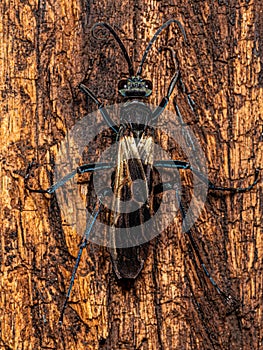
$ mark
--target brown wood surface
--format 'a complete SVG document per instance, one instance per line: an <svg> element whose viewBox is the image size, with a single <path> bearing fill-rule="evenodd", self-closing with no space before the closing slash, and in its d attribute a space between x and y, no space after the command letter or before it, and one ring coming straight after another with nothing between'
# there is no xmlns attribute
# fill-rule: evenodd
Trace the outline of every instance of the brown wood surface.
<svg viewBox="0 0 263 350"><path fill-rule="evenodd" d="M177 88L174 94L184 119L194 132L206 156L210 180L220 185L245 186L252 182L255 169L262 168L263 58L263 7L261 1L192 1L78 1L5 1L0 2L1 36L0 42L1 132L0 137L1 159L1 232L0 349L79 349L209 350L213 349L258 350L263 348L262 260L263 256L262 215L262 179L250 193L231 195L209 195L205 207L192 230L204 261L218 284L238 302L227 305L207 280L194 258L186 238L180 231L180 216L150 244L149 255L141 274L129 290L117 284L107 249L90 244L83 255L63 324L59 327L58 320L78 250L79 236L62 220L55 196L30 193L24 188L24 178L28 164L34 159L40 164L51 163L56 157L58 148L70 128L88 112L97 108L90 100L88 105L76 86L84 80L106 105L118 101L116 89L118 81L127 68L122 56L112 38L99 42L92 38L90 32L92 25L102 20L115 27L137 65L144 49L156 29L169 18L181 20L187 34L188 46L184 43L178 29L173 25L162 34L147 62L144 72L145 76L153 81L154 88L150 103L157 104L166 91L174 69L168 51L157 52L157 47L163 45L174 48L178 58L182 78L196 105L196 113L191 112L186 102L186 96ZM47 167L43 165L40 178L41 187L48 186ZM168 109L174 111L172 98ZM161 139L163 146L168 140Z"/></svg>

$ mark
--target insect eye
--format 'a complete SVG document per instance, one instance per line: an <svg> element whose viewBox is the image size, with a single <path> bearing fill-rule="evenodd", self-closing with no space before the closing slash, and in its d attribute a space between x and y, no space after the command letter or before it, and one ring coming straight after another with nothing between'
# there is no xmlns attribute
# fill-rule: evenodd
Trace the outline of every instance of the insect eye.
<svg viewBox="0 0 263 350"><path fill-rule="evenodd" d="M150 80L146 80L145 83L145 87L150 90L152 90L153 86L152 87L152 82Z"/></svg>
<svg viewBox="0 0 263 350"><path fill-rule="evenodd" d="M128 84L127 86L127 80L121 80L118 85L118 90L127 89Z"/></svg>

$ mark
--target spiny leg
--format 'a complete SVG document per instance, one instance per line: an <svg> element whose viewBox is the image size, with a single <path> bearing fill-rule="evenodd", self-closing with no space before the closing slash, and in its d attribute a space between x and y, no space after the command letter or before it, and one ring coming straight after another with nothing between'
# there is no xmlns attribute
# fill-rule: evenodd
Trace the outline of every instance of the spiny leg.
<svg viewBox="0 0 263 350"><path fill-rule="evenodd" d="M112 191L109 187L99 192L97 204L95 203L93 211L87 223L86 227L79 250L75 265L72 274L70 282L65 301L64 302L59 320L59 323L62 324L64 314L70 295L74 282L76 273L79 265L83 250L87 245L90 234L101 208L101 199ZM73 178L76 174L80 174L103 170L110 169L115 165L112 163L95 163L85 164L80 166L65 176L53 185L46 190L40 189L33 189L28 186L28 181L30 177L30 171L33 165L31 162L27 170L27 174L25 177L25 186L30 192L41 193L46 193L50 194L54 193L57 189L61 187L68 181Z"/></svg>
<svg viewBox="0 0 263 350"><path fill-rule="evenodd" d="M189 105L192 111L194 111L196 103L195 105L195 103L191 97L190 93L188 92L184 83L180 76L178 80L178 85L181 90L184 93L182 94L186 94L187 98L188 105ZM182 124L184 124L183 121L183 119L178 106L175 102L175 106L176 112ZM172 52L174 51L170 48L168 49ZM176 57L174 53L173 52L173 56Z"/></svg>
<svg viewBox="0 0 263 350"><path fill-rule="evenodd" d="M175 71L176 71L172 78L168 88L167 94L161 101L158 107L154 110L152 120L155 121L156 121L166 107L169 101L170 97L173 92L174 89L177 82L180 78L179 66L177 62L176 54L175 54L174 50L168 47L164 47L160 48L160 51L167 50L171 52L174 66Z"/></svg>
<svg viewBox="0 0 263 350"><path fill-rule="evenodd" d="M83 84L80 84L79 86L80 90L86 94L88 96L96 103L101 114L105 121L112 130L117 134L118 132L118 130L115 124L108 113L104 107L104 104L100 102L91 90Z"/></svg>
<svg viewBox="0 0 263 350"><path fill-rule="evenodd" d="M227 301L225 302L230 302L232 298L231 296L226 294L218 285L213 278L207 268L200 254L200 252L197 244L191 231L191 229L190 229L185 232L187 235L189 239L192 248L198 260L198 261L202 268L205 274L210 281L213 286L220 295ZM180 210L183 221L183 223L186 217L186 213L181 201L180 198L177 198L179 205Z"/></svg>
<svg viewBox="0 0 263 350"><path fill-rule="evenodd" d="M192 171L203 183L207 184L208 188L211 190L220 191L224 191L234 193L240 193L249 191L258 183L259 179L259 170L255 169L254 180L252 184L248 186L243 188L241 187L233 188L235 187L226 187L214 185L204 174L190 165L190 163L182 161L174 160L166 160L164 161L155 161L154 164L155 167L168 168L184 169L184 170L188 169Z"/></svg>
<svg viewBox="0 0 263 350"><path fill-rule="evenodd" d="M75 278L83 251L86 246L87 246L89 237L95 222L101 209L101 200L107 193L108 189L107 188L105 192L105 189L103 194L101 191L101 193L98 197L98 199L94 206L93 211L86 225L86 227L85 231L83 235L82 241L80 245L79 250L75 264L73 270L71 277L70 282L66 296L61 312L59 320L59 323L62 324L63 322L64 313L68 303L73 286Z"/></svg>
<svg viewBox="0 0 263 350"><path fill-rule="evenodd" d="M191 231L191 229L189 229L184 233L188 236L191 247L197 259L205 274L210 281L212 285L221 296L228 302L232 301L232 297L227 295L218 285L213 278L209 272L202 258L197 244ZM184 221L186 218L186 212L179 196L179 194L177 190L176 189L177 182L175 181L167 181L169 182L165 182L160 185L155 186L154 191L154 195L164 192L168 190L175 189L176 193L177 202L179 203L179 207L182 218L183 224L184 226Z"/></svg>
<svg viewBox="0 0 263 350"><path fill-rule="evenodd" d="M153 111L152 120L154 123L162 113L166 107L169 101L171 95L174 89L180 74L179 71L177 71L172 78L172 79L168 88L168 90L167 94L161 101L158 107Z"/></svg>
<svg viewBox="0 0 263 350"><path fill-rule="evenodd" d="M216 186L210 181L198 170L194 168L187 162L176 160L169 160L165 161L155 161L154 166L156 167L176 169L189 169L198 176L200 180L206 184L210 190L223 191L227 191L233 193L240 193L250 191L257 183L259 179L259 171L260 170L256 169L253 183L249 186L243 188L237 187L239 188ZM200 254L198 246L196 242L190 228L186 232L188 237L192 248L205 274L209 279L212 284L220 295L222 295L227 302L230 302L232 298L226 294L223 290L221 290L215 281L210 274ZM168 181L154 187L154 194L161 193L168 190L175 189L178 181ZM176 195L183 221L183 223L186 218L186 212L180 199L177 190Z"/></svg>
<svg viewBox="0 0 263 350"><path fill-rule="evenodd" d="M35 189L31 188L28 184L28 182L30 178L31 170L33 166L33 163L30 163L28 167L26 176L25 177L25 186L30 192L39 193L45 193L50 194L54 193L57 189L61 187L67 182L73 178L76 174L81 174L89 172L99 171L102 170L110 169L115 165L112 163L95 163L85 164L78 167L74 170L62 178L50 187L49 188L44 190L42 189Z"/></svg>
<svg viewBox="0 0 263 350"><path fill-rule="evenodd" d="M170 85L169 85L167 94L162 100L158 107L157 107L153 113L153 121L156 121L166 107L169 101L171 94L172 94L176 84L179 82L182 90L187 96L187 100L191 110L195 110L194 109L195 102L191 99L190 95L186 90L186 88L182 80L180 75L179 66L175 52L172 48L168 47L162 47L161 46L160 51L166 50L170 51L172 58L175 71L176 71L171 80ZM175 106L178 117L180 118L182 125L183 123L182 119L179 108L176 103Z"/></svg>
<svg viewBox="0 0 263 350"><path fill-rule="evenodd" d="M64 314L70 295L74 282L76 273L79 265L83 250L87 246L89 237L93 226L101 209L101 199L112 192L111 188L107 188L102 190L98 196L98 199L94 206L93 211L86 225L86 227L79 250L75 265L72 274L69 286L59 319L59 323L62 324ZM32 163L28 168L28 172L25 178L25 184L26 188L32 192L41 193L46 193L51 194L55 192L58 188L62 187L65 183L71 179L77 174L82 174L88 172L100 171L101 170L110 169L115 165L112 163L91 163L80 166L70 173L65 176L49 188L45 190L39 189L33 189L29 187L27 183L29 179L30 175L30 171L32 167Z"/></svg>

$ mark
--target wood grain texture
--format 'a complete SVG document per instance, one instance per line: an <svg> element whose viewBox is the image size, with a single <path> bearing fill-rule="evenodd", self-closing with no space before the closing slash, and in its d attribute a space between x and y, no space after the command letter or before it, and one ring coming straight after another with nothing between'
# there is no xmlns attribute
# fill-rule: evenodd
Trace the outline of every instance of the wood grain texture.
<svg viewBox="0 0 263 350"><path fill-rule="evenodd" d="M113 40L96 41L91 35L91 26L100 20L115 26L134 61L138 65L144 49L156 29L169 18L181 20L187 34L188 45L184 44L177 28L173 26L161 36L148 59L144 71L145 77L153 80L154 90L150 103L157 104L165 93L174 70L168 51L157 52L160 46L172 47L176 51L183 81L196 104L196 113L192 112L186 102L186 96L178 89L174 95L183 115L184 121L191 127L205 152L210 180L220 185L246 186L252 181L255 168L262 168L263 109L262 70L263 7L260 1L195 1L191 0L143 1L33 1L2 1L0 5L0 56L1 120L0 137L1 159L1 230L0 349L85 349L196 350L225 349L260 350L263 346L262 309L262 261L263 253L262 218L262 181L249 193L233 195L208 195L205 207L193 230L203 258L220 287L237 300L236 309L226 304L211 286L193 257L186 237L180 231L181 220L179 215L169 227L150 243L149 255L143 271L131 288L126 289L118 284L112 270L109 253L102 247L90 245L83 255L63 325L58 326L58 319L77 254L80 239L62 216L55 196L30 193L24 188L24 178L28 164L34 159L41 165L39 182L43 188L48 187L52 167L61 142L70 128L88 112L97 109L95 105L85 100L76 86L84 80L106 105L119 101L116 90L118 80L126 70L126 65ZM169 150L169 140L160 138L160 143ZM174 112L173 100L168 108ZM92 128L96 121L90 120Z"/></svg>

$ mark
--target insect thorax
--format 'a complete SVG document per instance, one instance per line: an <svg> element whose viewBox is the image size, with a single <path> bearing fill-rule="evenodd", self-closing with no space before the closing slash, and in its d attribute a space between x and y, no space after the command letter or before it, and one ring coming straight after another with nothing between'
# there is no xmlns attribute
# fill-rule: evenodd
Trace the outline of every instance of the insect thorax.
<svg viewBox="0 0 263 350"><path fill-rule="evenodd" d="M121 109L120 114L120 123L123 124L132 124L143 125L148 126L151 121L152 116L152 112L150 108L146 104L142 102L137 100L132 100L134 101L129 101L124 104Z"/></svg>

